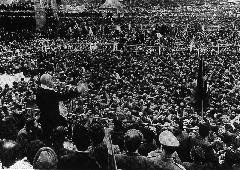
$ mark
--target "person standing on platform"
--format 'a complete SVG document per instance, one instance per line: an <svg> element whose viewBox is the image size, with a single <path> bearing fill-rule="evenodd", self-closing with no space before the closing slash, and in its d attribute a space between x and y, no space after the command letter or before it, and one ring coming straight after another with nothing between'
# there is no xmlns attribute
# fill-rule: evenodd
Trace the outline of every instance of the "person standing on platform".
<svg viewBox="0 0 240 170"><path fill-rule="evenodd" d="M64 93L61 93L54 91L53 86L54 88L54 83L52 79L52 76L48 74L43 74L40 79L41 86L37 92L36 97L36 102L40 110L40 116L39 121L41 125L43 131L44 141L46 145L50 145L51 143L51 136L54 128L58 126L67 126L67 122L64 117L60 115L59 106L59 102L62 101L69 99L74 98L87 91L88 88L86 83L81 83L76 87L70 88L68 92Z"/></svg>

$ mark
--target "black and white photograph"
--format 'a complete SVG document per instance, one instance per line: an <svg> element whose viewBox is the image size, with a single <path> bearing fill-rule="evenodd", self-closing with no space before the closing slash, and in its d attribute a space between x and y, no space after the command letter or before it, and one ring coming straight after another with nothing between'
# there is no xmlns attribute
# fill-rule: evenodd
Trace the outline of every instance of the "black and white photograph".
<svg viewBox="0 0 240 170"><path fill-rule="evenodd" d="M0 0L0 169L59 170L240 170L240 0Z"/></svg>

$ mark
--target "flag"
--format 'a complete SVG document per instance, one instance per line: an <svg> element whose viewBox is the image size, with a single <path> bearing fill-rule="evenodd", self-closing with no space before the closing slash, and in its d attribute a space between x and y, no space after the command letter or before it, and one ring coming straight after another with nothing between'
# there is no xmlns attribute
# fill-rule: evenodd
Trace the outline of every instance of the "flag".
<svg viewBox="0 0 240 170"><path fill-rule="evenodd" d="M194 98L195 102L195 107L196 111L200 113L201 112L205 110L208 105L208 101L207 86L207 80L205 80L204 76L205 72L204 61L202 55L199 61L198 71L197 80L197 85L195 90L195 94Z"/></svg>

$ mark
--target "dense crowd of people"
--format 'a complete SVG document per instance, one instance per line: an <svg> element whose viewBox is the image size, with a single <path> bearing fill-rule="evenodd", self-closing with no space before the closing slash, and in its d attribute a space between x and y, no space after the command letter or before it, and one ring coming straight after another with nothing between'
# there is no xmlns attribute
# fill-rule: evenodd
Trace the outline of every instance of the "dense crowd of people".
<svg viewBox="0 0 240 170"><path fill-rule="evenodd" d="M135 169L181 169L194 170L213 169L232 170L239 169L240 151L239 133L240 129L239 114L240 110L239 101L240 93L239 68L238 25L235 16L213 17L210 21L203 20L197 24L196 19L203 8L197 8L190 12L174 10L147 11L143 10L140 17L107 18L93 17L74 19L66 17L60 19L60 24L50 21L43 33L34 33L30 30L9 31L5 27L0 30L1 41L0 46L0 75L15 75L21 72L24 76L17 80L1 82L0 97L1 112L0 133L0 160L3 168L20 169L118 169L126 170ZM73 97L64 97L63 101L59 100L59 111L64 122L60 126L55 122L50 122L57 125L52 126L46 125L41 117L44 105L39 104L39 89L44 88L63 94L71 93L74 87L78 87L80 81L88 84L88 91L82 95L75 90ZM194 91L197 85L197 80L200 55L204 61L204 78L208 86L209 103L203 114L195 108ZM51 75L54 85L48 86L47 80L43 80L42 75ZM210 8L204 7L206 15L214 13ZM217 25L216 30L210 31L209 23L213 24ZM49 111L52 107L46 107L45 112ZM53 29L56 23L59 29ZM156 17L161 14L162 18Z"/></svg>
<svg viewBox="0 0 240 170"><path fill-rule="evenodd" d="M26 2L11 3L7 4L1 3L0 6L0 10L1 12L6 11L34 11L34 3L30 1L24 1Z"/></svg>

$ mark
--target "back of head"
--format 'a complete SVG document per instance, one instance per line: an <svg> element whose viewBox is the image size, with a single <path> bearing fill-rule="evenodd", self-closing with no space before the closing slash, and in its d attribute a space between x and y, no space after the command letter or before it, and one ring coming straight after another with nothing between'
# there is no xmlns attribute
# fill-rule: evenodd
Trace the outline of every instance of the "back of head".
<svg viewBox="0 0 240 170"><path fill-rule="evenodd" d="M115 117L113 120L114 125L114 129L121 130L118 128L122 128L123 127L122 124L122 120L121 122L120 118Z"/></svg>
<svg viewBox="0 0 240 170"><path fill-rule="evenodd" d="M235 154L235 165L236 163L239 167L240 163L240 151L238 149Z"/></svg>
<svg viewBox="0 0 240 170"><path fill-rule="evenodd" d="M138 130L135 129L132 129L128 130L125 134L124 139L125 149L129 152L134 152L138 149L141 144L143 137L142 133Z"/></svg>
<svg viewBox="0 0 240 170"><path fill-rule="evenodd" d="M57 165L58 161L56 153L50 148L48 147L44 147L40 149L39 149L34 158L33 167L35 169L57 169Z"/></svg>
<svg viewBox="0 0 240 170"><path fill-rule="evenodd" d="M144 128L142 131L144 138L147 143L152 143L154 138L155 138L155 135L153 131L149 128Z"/></svg>
<svg viewBox="0 0 240 170"><path fill-rule="evenodd" d="M224 143L228 146L232 145L232 144L234 140L233 136L228 133L223 133L222 135L222 139Z"/></svg>
<svg viewBox="0 0 240 170"><path fill-rule="evenodd" d="M35 120L31 118L29 118L26 120L25 127L26 125L26 129L28 132L33 129L35 122L34 123Z"/></svg>
<svg viewBox="0 0 240 170"><path fill-rule="evenodd" d="M18 154L20 147L21 146L17 144L17 142L10 140L5 140L7 141L3 141L2 145L1 160L3 166L8 168L9 167L14 164L18 157Z"/></svg>
<svg viewBox="0 0 240 170"><path fill-rule="evenodd" d="M199 135L204 138L208 136L209 135L210 127L206 124L200 124L199 127Z"/></svg>
<svg viewBox="0 0 240 170"><path fill-rule="evenodd" d="M90 125L90 136L91 140L95 146L96 145L102 143L105 136L105 133L104 128L100 123L96 123L96 122Z"/></svg>
<svg viewBox="0 0 240 170"><path fill-rule="evenodd" d="M40 79L41 86L42 85L44 85L48 87L52 87L52 76L48 74L43 74Z"/></svg>
<svg viewBox="0 0 240 170"><path fill-rule="evenodd" d="M83 151L87 150L90 144L90 139L88 130L83 126L79 125L76 125L73 129L73 134L72 138L73 142L76 146L79 151Z"/></svg>
<svg viewBox="0 0 240 170"><path fill-rule="evenodd" d="M64 140L65 140L65 136L66 132L63 126L58 126L58 127L54 129L52 139L55 144L57 143L62 144L63 144Z"/></svg>

